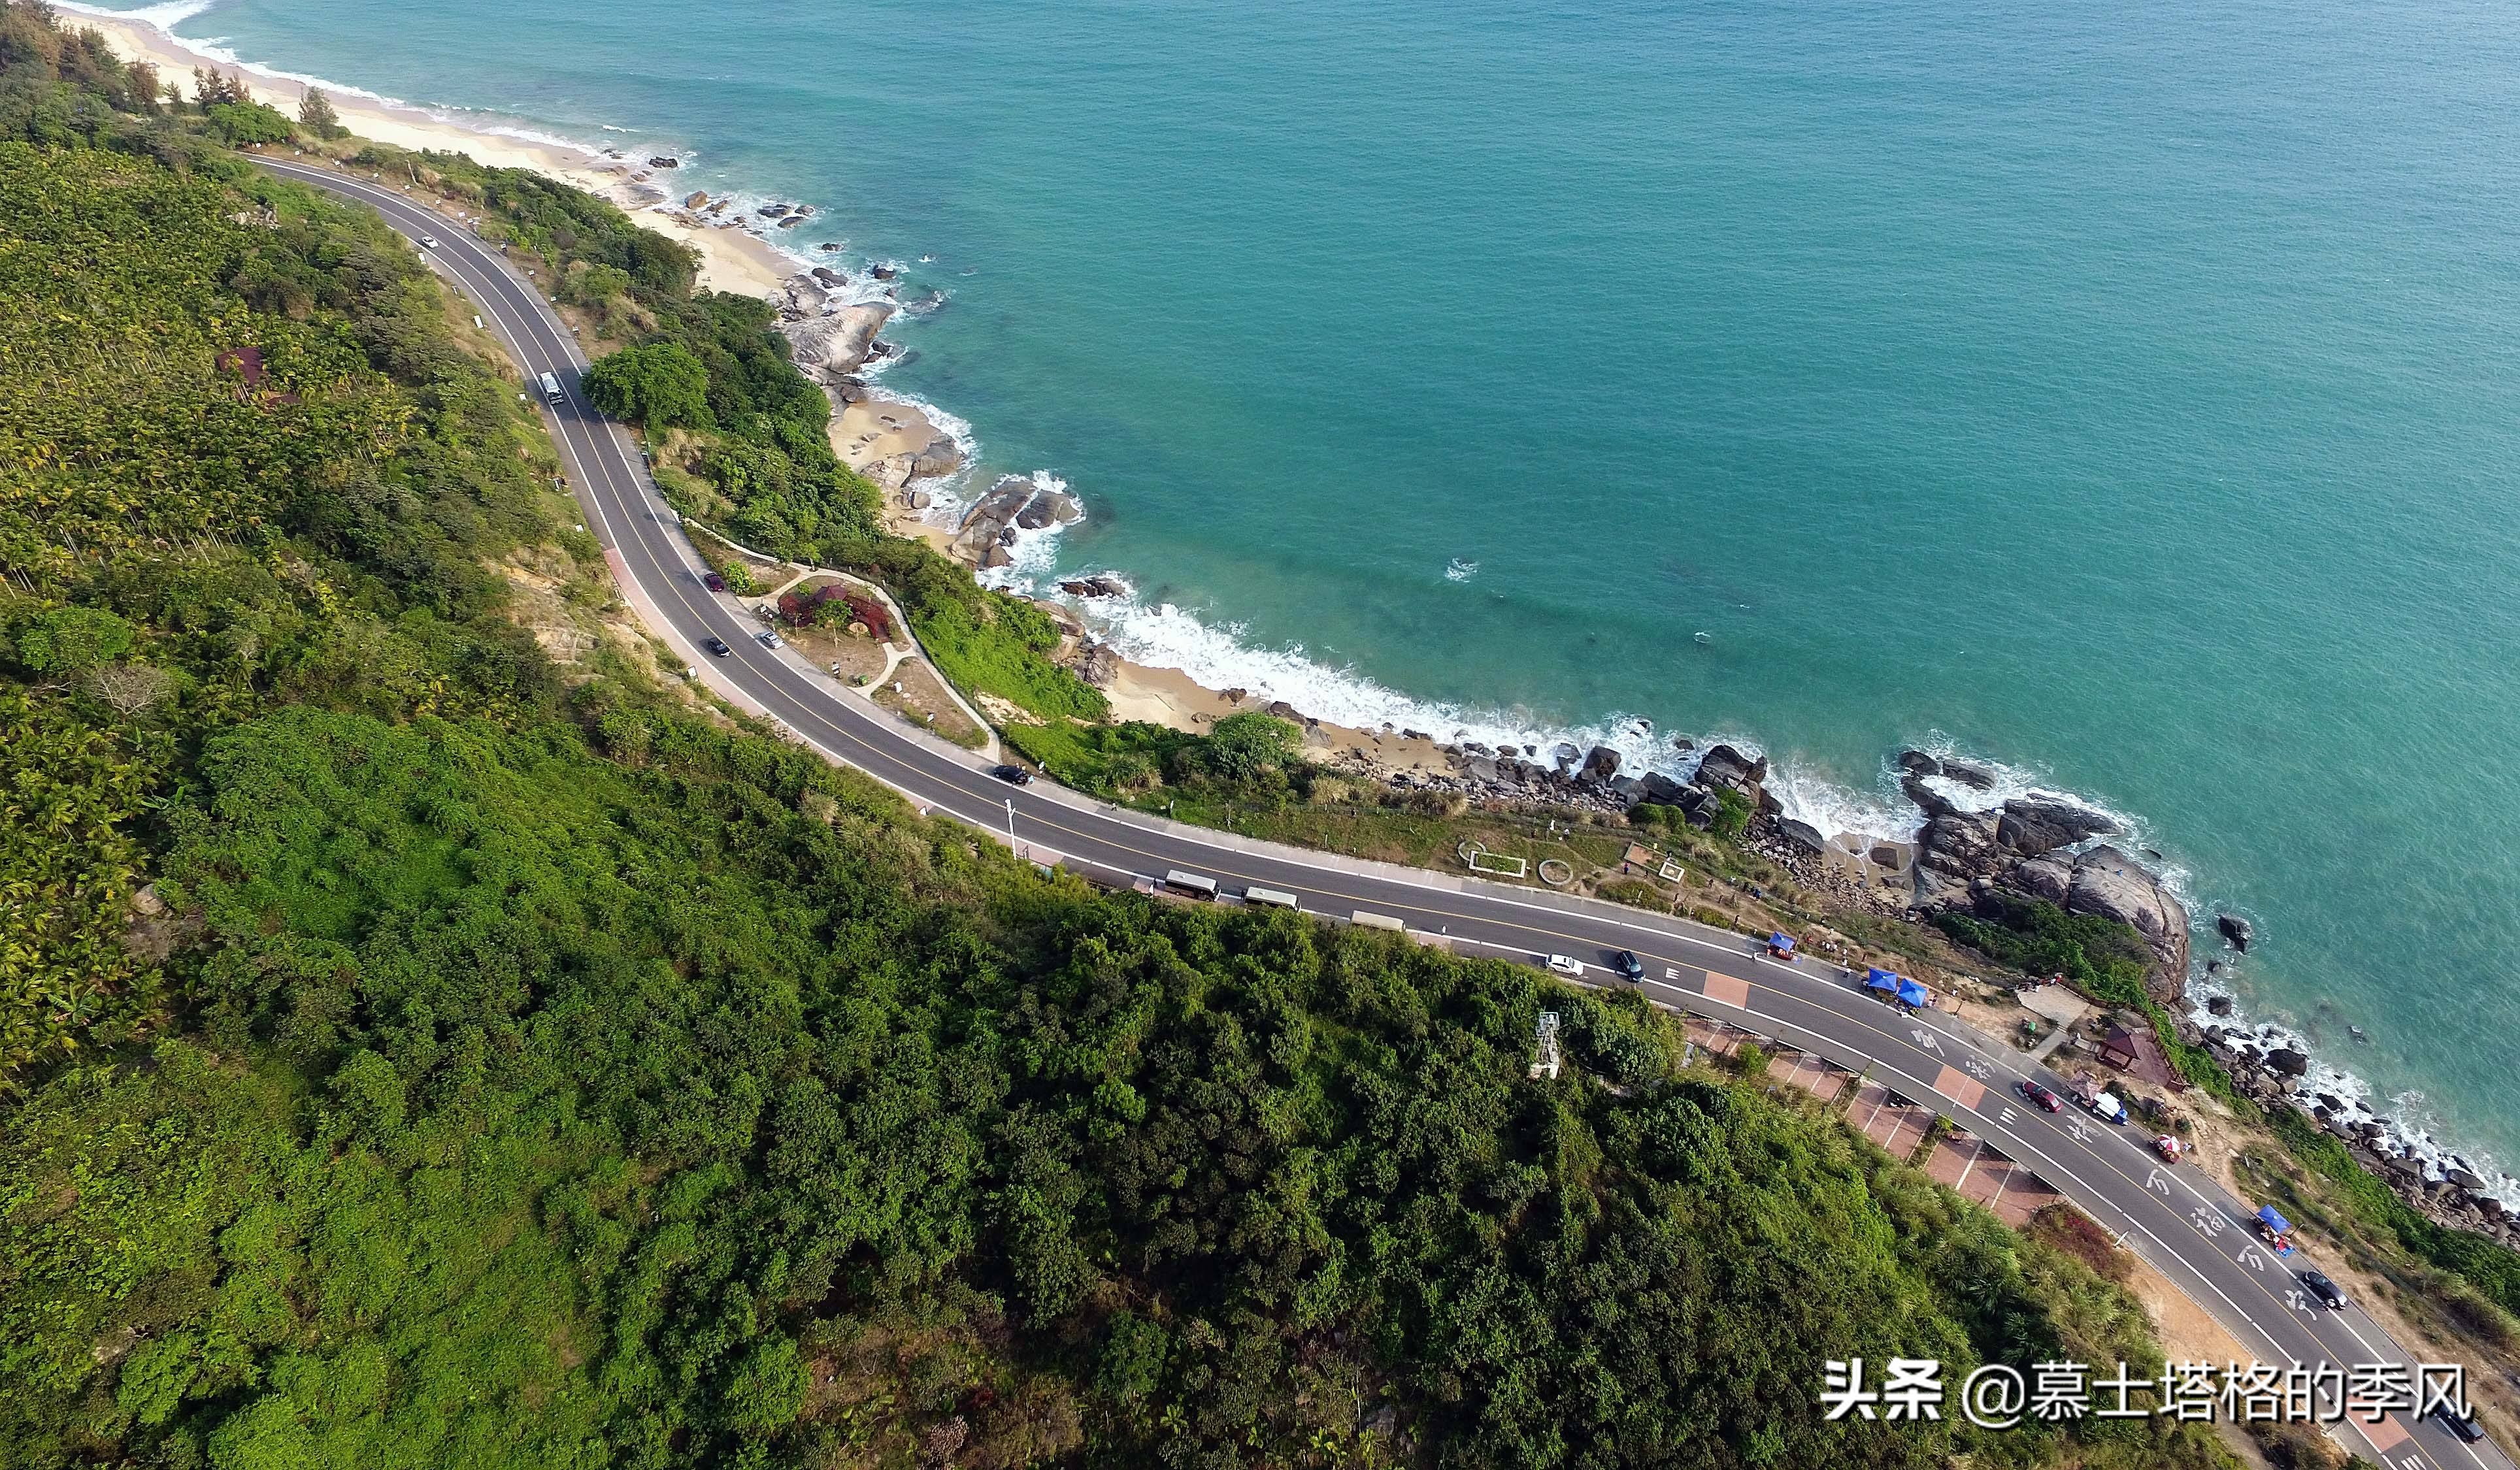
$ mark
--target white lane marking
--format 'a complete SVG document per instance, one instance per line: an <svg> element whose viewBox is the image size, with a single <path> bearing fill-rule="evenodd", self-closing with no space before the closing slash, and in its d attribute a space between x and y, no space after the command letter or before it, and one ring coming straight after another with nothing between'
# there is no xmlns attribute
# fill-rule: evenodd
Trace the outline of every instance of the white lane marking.
<svg viewBox="0 0 2520 1470"><path fill-rule="evenodd" d="M1721 950L1723 948L1693 934L1679 933L1654 926L1629 922L1606 915L1596 915L1579 909L1564 909L1519 902L1466 889L1460 885L1451 885L1439 890L1456 893L1474 903L1485 903L1495 907L1520 909L1531 912L1540 913L1544 912L1576 922L1593 921L1648 934L1675 942ZM1390 875L1358 873L1346 869L1309 862L1299 855L1289 852L1271 852L1264 850L1257 855L1291 866L1303 868L1317 871L1337 872L1371 882L1377 880L1389 882L1402 886L1412 886L1423 889L1432 888L1436 885L1411 881L1406 878ZM1169 837L1176 841L1188 841L1189 845L1202 846L1229 851L1239 851L1239 848L1225 848L1220 844L1199 841L1195 835L1169 831L1125 821L1121 821L1114 824L1124 828L1144 833L1147 837L1157 839ZM795 727L792 722L773 715L784 725L790 729L802 740L829 758L843 764L859 764L841 757L821 742ZM536 321L536 325L543 326L545 335L562 348L561 360L573 369L577 369L576 354L570 349L574 345L552 332L547 322ZM556 436L562 440L563 447L569 454L572 462L578 468L583 482L587 483L591 494L593 490L593 478L586 475L585 462L577 453L576 446L568 441L570 437L564 428ZM1920 1049L1940 1053L1942 1049L1939 1040L1919 1028L1912 1033L1920 1043ZM635 495L622 497L626 503L635 503L636 477L618 444L610 445L620 463L620 468L624 473L631 475ZM990 824L954 811L943 803L930 801L924 804L943 808L967 824L987 828ZM617 495L621 494L612 471L615 466L604 463L599 459L598 463L607 485ZM927 776L916 767L887 752L878 752L894 764L899 765L914 776ZM1855 1020L1826 1005L1806 999L1805 1003L1812 1003L1818 1009L1835 1019ZM2070 1131L2076 1141L2087 1143L2091 1135L2078 1121ZM2349 1332L2368 1353L2370 1345L2350 1322L2343 1322ZM605 515L600 503L593 507L609 531L609 517ZM2175 1252L2171 1252L2172 1257L2179 1260L2193 1271L2195 1268L2193 1263L2187 1261ZM2146 1236L2160 1243L2140 1222L2133 1222ZM2236 1304L2228 1304L2245 1319L2256 1325L2254 1318L2238 1309ZM866 743L864 736L852 732L846 732L855 743ZM2074 1178L2073 1174L2050 1162L2050 1168L2069 1178ZM2218 1288L2213 1288L2212 1283L2199 1272L2199 1276L2217 1296L2223 1295ZM1748 957L1753 963L1775 963L1760 957ZM652 549L643 544L640 549L649 554L652 560L655 559ZM521 343L512 342L512 348L518 348L519 357L524 355ZM601 420L593 421L581 419L580 423L603 423ZM2107 1197L2104 1192L2095 1192L2095 1197L2105 1201ZM696 612L698 608L692 608L686 598L684 601L687 609ZM901 789L896 782L885 780L885 784ZM1810 978L1800 971L1795 971L1797 978ZM401 202L392 200L391 196L381 196L390 201ZM777 689L777 682L771 679L770 684L772 688ZM1080 813L1089 818L1096 814L1090 813ZM1749 1014L1759 1014L1742 1007ZM1829 1046L1834 1047L1839 1044L1830 1041ZM1111 820L1108 814L1104 814L1104 820ZM590 437L603 437L591 432ZM372 191L359 190L359 194ZM876 747L869 745L870 752ZM957 791L957 795L968 794ZM624 545L616 540L616 545ZM1806 1028L1796 1027L1798 1031Z"/></svg>

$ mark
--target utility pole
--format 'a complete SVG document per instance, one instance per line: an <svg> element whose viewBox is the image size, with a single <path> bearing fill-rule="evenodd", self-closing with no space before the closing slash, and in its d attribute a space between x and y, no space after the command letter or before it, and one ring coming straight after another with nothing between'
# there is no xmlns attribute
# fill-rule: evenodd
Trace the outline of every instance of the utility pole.
<svg viewBox="0 0 2520 1470"><path fill-rule="evenodd" d="M1006 801L1008 831L1011 848L1014 845L1015 840L1014 829L1014 810L1012 797L1008 797Z"/></svg>

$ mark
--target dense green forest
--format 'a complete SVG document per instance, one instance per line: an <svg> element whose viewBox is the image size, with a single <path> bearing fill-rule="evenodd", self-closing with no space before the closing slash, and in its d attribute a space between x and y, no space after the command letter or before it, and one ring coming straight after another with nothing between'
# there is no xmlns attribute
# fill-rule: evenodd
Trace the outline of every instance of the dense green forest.
<svg viewBox="0 0 2520 1470"><path fill-rule="evenodd" d="M15 0L0 7L0 98L92 116L92 129L0 141L0 1461L15 1466L1745 1465L2215 1464L2208 1441L2147 1420L2061 1432L1822 1422L1813 1403L1827 1356L2159 1360L2134 1300L2065 1251L2012 1232L1754 1079L1682 1065L1675 1027L1641 1003L1282 913L1181 910L1050 876L696 700L618 636L594 548L570 524L533 411L417 260L371 217L255 173L91 47ZM1528 1038L1544 1005L1566 1016L1567 1075L1527 1080ZM1236 756L1266 761L1271 732L1254 728Z"/></svg>

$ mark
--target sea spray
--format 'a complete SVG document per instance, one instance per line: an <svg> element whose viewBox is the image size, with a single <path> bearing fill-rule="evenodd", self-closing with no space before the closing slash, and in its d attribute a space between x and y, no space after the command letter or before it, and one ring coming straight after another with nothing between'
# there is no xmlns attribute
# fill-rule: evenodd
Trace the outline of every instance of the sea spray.
<svg viewBox="0 0 2520 1470"><path fill-rule="evenodd" d="M1861 782L1833 782L1822 778L1804 778L1795 764L1785 760L1772 778L1772 783L1779 792L1779 798L1789 804L1789 811L1802 814L1804 821L1813 821L1826 830L1834 828L1851 828L1855 830L1884 830L1886 834L1902 828L1912 828L1916 816L1895 797L1895 786L1881 780L1885 773L1877 773L1877 780L1868 788ZM1848 323L1845 336L1861 348L1868 344L1862 330L1868 310L1880 313L1880 303L1862 294L1865 282L1850 282L1831 277L1822 269L1813 269L1806 274L1820 284L1847 294L1847 301L1837 313L1837 319ZM1911 254L1899 254L1895 242L1886 242L1882 257L1909 268L1892 273L1901 299L1914 298L1918 289L1928 290L1935 285L1932 262L1923 262ZM1375 717L1396 717L1395 722L1410 728L1422 728L1441 735L1452 735L1452 730L1445 730L1429 717L1414 710L1427 710L1420 702L1399 702L1398 698L1382 704L1380 711L1368 706L1357 712L1352 722L1367 726L1375 723ZM1497 717L1497 728L1520 728L1531 744L1548 751L1558 740L1571 740L1581 745L1588 741L1588 730L1553 730L1538 720L1525 720L1512 712ZM173 18L176 22L199 14L210 6L185 0L173 5L159 5L140 13L120 13L124 21L150 21L154 18ZM2330 422L2337 405L2330 399L2324 400L2314 392L2293 392L2294 385L2288 385L2288 398L2300 399L2304 411L2313 411L2326 417L2320 423ZM2109 360L2096 360L2091 355L2077 355L2077 375L2106 380L2111 370L2122 370L2122 364L2113 369ZM1990 288L1982 271L1968 277L1968 292L1964 299L1978 299L1978 290L1986 286L1986 301L1993 307L2001 307L2004 298L1995 291L2004 282L1996 282ZM1709 157L1720 163L1727 157L1727 149L1732 149L1733 161L1738 161L1738 141L1712 132L1709 138ZM1290 681L1290 696L1301 706L1308 702L1308 695L1301 686L1319 670L1300 670L1300 676ZM1216 659L1215 670L1206 682L1243 682L1235 678L1232 659ZM1524 66L1530 53L1527 42L1518 27L1508 51L1518 66ZM1732 100L1744 105L1744 115L1754 115L1765 99L1753 93ZM1779 66L1774 73L1791 76L1795 59L1791 49L1777 56ZM1149 662L1171 662L1184 665L1192 660L1188 657L1165 657L1159 646L1149 646ZM1665 753L1661 750L1650 750L1650 759L1644 762L1652 768L1670 768L1671 753ZM1847 813L1843 816L1829 816L1829 804L1835 799L1828 793L1842 793L1847 799ZM349 96L379 96L354 86L340 86L327 80L319 86L327 86ZM2039 443L2026 437L2017 458L2028 458L2031 462L2039 458ZM1729 373L1729 380L1745 380L1756 373L1756 365L1736 365L1736 373ZM2186 274L2209 288L2218 279L2209 269L2197 269ZM2282 473L2286 464L2279 452L2273 456L2257 456L2274 468L2270 473ZM1966 403L1955 403L1952 413L1945 413L1934 423L1958 423ZM2016 387L2016 375L1990 375L2004 381L2007 395L2018 395L2022 387ZM2219 597L2230 597L2230 591L2221 579L2197 579L2197 584L2212 584ZM1983 154L1974 154L1970 169L1973 179L1989 172L1983 166ZM2245 189L2224 189L2214 196L2220 199L2244 199L2249 196ZM1722 280L1716 273L1724 269L1724 259L1708 258L1709 280ZM2463 416L2471 423L2492 423L2507 416L2492 416L2488 413L2475 413L2475 416ZM1930 158L1922 158L1922 163L1929 163L1915 171L1915 176L1923 181L1933 181L1933 170L1930 166ZM1796 352L1797 368L1807 365L1813 357L1824 357L1824 352ZM1824 544L1814 544L1806 561L1822 561L1822 555L1828 551ZM1959 523L1958 518L1965 515L1965 509L1946 509L1946 523ZM2250 234L2243 229L2231 229L2225 233L2236 242L2250 242ZM1964 617L1945 620L1953 627L1978 627L1978 623ZM1727 408L1727 401L1715 392L1709 392L1709 401L1718 412ZM477 118L465 118L458 126L484 126L485 113ZM1536 124L1529 130L1536 139L1548 139L1548 128ZM1565 176L1565 169L1579 164L1581 159L1572 156L1560 164L1560 173L1553 176ZM2460 299L2476 292L2436 292L2444 299ZM2405 310L2405 297L2391 297L2388 310ZM1815 208L1815 211L1794 211L1794 214L1809 214L1814 219L1827 219L1827 214ZM2423 342L2414 333L2391 333L2411 342ZM1688 67L1676 67L1672 74L1688 81ZM2144 171L2144 179L2162 179L2166 171ZM2440 109L2441 115L2465 115L2459 109ZM1874 496L1882 504L1895 504L1899 496ZM2441 237L2454 245L2454 233L2446 228ZM2318 299L2318 292L2296 292L2301 299ZM2375 376L2358 372L2353 380L2370 380ZM2164 443L2179 443L2175 435L2156 435ZM1810 461L1797 461L1793 468L1803 471L1810 465ZM2480 259L2493 259L2493 251L2474 251ZM1777 496L1777 504L1795 504L1788 496ZM2206 444L2198 441L2189 445L2190 451L2202 451ZM1585 473L1596 473L1596 466L1585 460ZM281 75L270 67L259 67L263 75ZM1850 511L1844 521L1860 521L1860 516ZM1927 80L1936 80L1926 74L1931 67L1916 67ZM1900 446L1904 453L1918 453L1912 446ZM2104 197L2108 189L2094 189L2094 197ZM1815 439L1815 451L1824 451L1825 445ZM1462 731L1462 737L1478 737L1465 729ZM1632 751L1616 740L1612 740L1625 754ZM1978 803L1982 795L1970 795L1970 803ZM2138 478L2130 473L2119 473L2119 478ZM2245 334L2234 334L2238 342L2245 342ZM1292 649L1299 661L1304 649ZM2399 249L2399 256L2405 265L2405 249ZM2338 115L2349 115L2349 109L2341 109ZM2086 423L2076 422L2080 428L2091 428ZM2101 299L2098 307L2107 307L2107 299ZM1999 203L1999 199L1988 199L1988 203ZM2028 383L2032 390L2036 390L2036 380ZM2268 438L2275 438L2272 430L2268 430ZM533 141L547 139L546 132ZM2101 239L2101 232L2094 232L2094 239ZM1822 201L1827 201L1827 194L1822 194ZM1673 413L1673 421L1679 421L1679 413ZM1976 456L1976 451L1970 451L1975 459L1989 456ZM2019 38L2004 38L2017 44ZM1969 56L1979 56L1974 47ZM1622 729L1624 723L1609 723ZM2182 511L2187 508L2187 501L2182 501ZM1115 175L1117 168L1105 168ZM1745 488L1759 488L1755 482ZM2135 144L2143 144L2138 135ZM1643 311L1635 313L1643 320ZM2283 219L2291 219L2291 214L2283 214ZM2059 259L2064 259L2064 251L2059 251ZM92 13L105 13L89 7ZM1745 167L1741 174L1750 176ZM1992 314L1987 320L1997 320ZM1654 325L1649 319L1644 325ZM2220 475L2215 475L2215 481L2220 481ZM1842 754L1842 764L1848 759ZM2173 885L2178 892L2178 880ZM1444 552L1452 552L1448 545ZM1407 216L1395 211L1396 216ZM2133 97L2131 101L2143 101ZM1840 302L1832 302L1833 308ZM1263 657L1262 653L1251 657ZM1818 812L1821 816L1809 816ZM413 91L412 87L402 91ZM1615 290L1614 286L1604 290Z"/></svg>

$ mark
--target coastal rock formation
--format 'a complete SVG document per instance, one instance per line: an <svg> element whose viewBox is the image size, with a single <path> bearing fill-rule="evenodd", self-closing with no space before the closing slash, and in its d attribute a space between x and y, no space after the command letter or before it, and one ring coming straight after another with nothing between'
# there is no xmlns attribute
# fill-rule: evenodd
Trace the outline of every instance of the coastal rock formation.
<svg viewBox="0 0 2520 1470"><path fill-rule="evenodd" d="M1764 782L1769 769L1766 757L1750 758L1729 744L1720 743L1711 747L1702 758L1692 783L1702 786L1730 788L1746 798L1755 810L1761 803Z"/></svg>
<svg viewBox="0 0 2520 1470"><path fill-rule="evenodd" d="M2175 1000L2183 992L2188 957L2188 914L2152 872L2116 847L2103 844L2077 855L2069 851L2075 844L2117 831L2116 824L2102 815L2067 802L2046 798L2014 798L1987 811L1967 811L1925 785L1917 764L1903 758L1902 788L1928 816L1917 841L1915 903L1926 909L1965 906L1998 889L2053 904L2070 913L2098 915L2130 924L2142 936L2158 962L2147 983L2164 1000ZM1951 776L1953 763L1945 760L1942 774Z"/></svg>
<svg viewBox="0 0 2520 1470"><path fill-rule="evenodd" d="M1642 803L1649 803L1679 807L1688 788L1674 779L1657 772L1647 772L1639 780L1638 800Z"/></svg>
<svg viewBox="0 0 2520 1470"><path fill-rule="evenodd" d="M945 474L960 467L963 462L963 449L950 435L938 433L911 459L910 474L921 477Z"/></svg>
<svg viewBox="0 0 2520 1470"><path fill-rule="evenodd" d="M860 303L786 325L782 328L790 341L796 365L810 377L830 386L853 373L873 355L876 335L895 310L886 303Z"/></svg>
<svg viewBox="0 0 2520 1470"><path fill-rule="evenodd" d="M1115 578L1103 576L1066 580L1059 584L1060 590L1072 596L1091 598L1110 598L1126 596L1128 592L1127 586ZM1236 692L1228 690L1229 698Z"/></svg>
<svg viewBox="0 0 2520 1470"><path fill-rule="evenodd" d="M1621 757L1617 751L1602 745L1596 745L1586 755L1582 769L1583 780L1606 782L1616 776L1621 764Z"/></svg>
<svg viewBox="0 0 2520 1470"><path fill-rule="evenodd" d="M1930 754L1919 750L1909 749L1904 751L1897 757L1896 764L1903 774L1910 777L1921 778L1940 774L1941 768L1940 762Z"/></svg>
<svg viewBox="0 0 2520 1470"><path fill-rule="evenodd" d="M2141 934L2162 963L2153 989L2173 1001L2182 992L2188 958L2188 914L2153 874L2114 846L2101 845L2076 858L2066 908L2069 913L2096 914L2129 923Z"/></svg>
<svg viewBox="0 0 2520 1470"><path fill-rule="evenodd" d="M2036 856L2081 842L2092 836L2116 834L2118 826L2107 818L2066 802L2037 798L2018 798L2004 802L1997 830L1997 842L2014 853Z"/></svg>
<svg viewBox="0 0 2520 1470"><path fill-rule="evenodd" d="M1992 790L1997 782L1994 773L1982 765L1954 758L1943 758L1940 763L1940 774L1947 779L1978 790Z"/></svg>
<svg viewBox="0 0 2520 1470"><path fill-rule="evenodd" d="M2253 927L2247 918L2228 913L2218 913L2217 926L2220 933L2235 949L2243 954L2247 953L2253 940Z"/></svg>
<svg viewBox="0 0 2520 1470"><path fill-rule="evenodd" d="M1106 645L1097 643L1089 646L1085 650L1076 670L1079 677L1096 688L1109 688L1116 679L1120 670L1121 661L1118 654Z"/></svg>
<svg viewBox="0 0 2520 1470"><path fill-rule="evenodd" d="M1016 514L1014 524L1024 530L1039 530L1049 526L1070 524L1084 518L1081 505L1065 493L1055 490L1043 490L1033 496ZM944 443L951 447L951 439L945 439Z"/></svg>
<svg viewBox="0 0 2520 1470"><path fill-rule="evenodd" d="M2001 817L1995 812L1967 812L1941 801L1919 836L1919 868L1962 879L1990 875L2000 868L2003 855L1998 843Z"/></svg>
<svg viewBox="0 0 2520 1470"><path fill-rule="evenodd" d="M2072 864L2052 858L2044 857L2019 863L2011 869L2012 884L2025 893L2063 908L2069 902L2073 879Z"/></svg>
<svg viewBox="0 0 2520 1470"><path fill-rule="evenodd" d="M974 504L950 546L953 555L985 567L1006 566L1012 559L1007 548L1017 529L1034 530L1071 523L1084 517L1082 509L1072 497L1041 487L1029 476L1004 475Z"/></svg>

